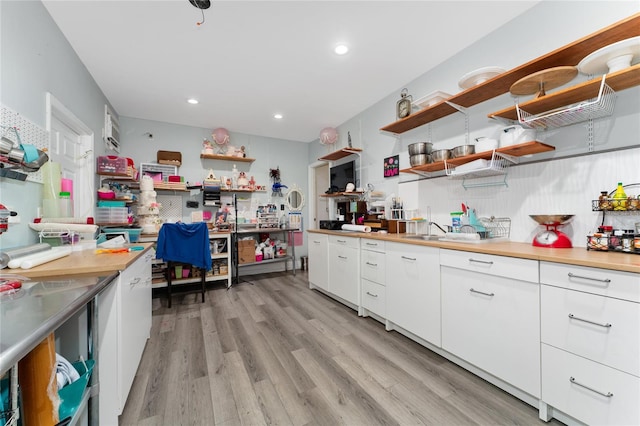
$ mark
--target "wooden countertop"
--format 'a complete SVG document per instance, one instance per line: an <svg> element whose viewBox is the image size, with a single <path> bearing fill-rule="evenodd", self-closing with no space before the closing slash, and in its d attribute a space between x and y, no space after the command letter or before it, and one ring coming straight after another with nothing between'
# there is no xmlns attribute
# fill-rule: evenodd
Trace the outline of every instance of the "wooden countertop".
<svg viewBox="0 0 640 426"><path fill-rule="evenodd" d="M68 256L56 260L30 269L11 269L10 273L24 276L30 278L45 278L79 276L90 276L107 275L115 272L124 270L138 258L152 248L154 244L148 243L136 243L135 246L145 246L144 250L137 251L126 253L102 254L95 254L95 250L86 250L73 252Z"/></svg>
<svg viewBox="0 0 640 426"><path fill-rule="evenodd" d="M314 233L331 235L373 239L449 249L488 254L575 265L630 272L640 274L640 255L614 252L589 251L585 248L574 248L564 249L535 247L531 244L505 241L475 243L435 241L429 241L409 238L411 234L387 234L334 231L318 229L308 229L308 233Z"/></svg>

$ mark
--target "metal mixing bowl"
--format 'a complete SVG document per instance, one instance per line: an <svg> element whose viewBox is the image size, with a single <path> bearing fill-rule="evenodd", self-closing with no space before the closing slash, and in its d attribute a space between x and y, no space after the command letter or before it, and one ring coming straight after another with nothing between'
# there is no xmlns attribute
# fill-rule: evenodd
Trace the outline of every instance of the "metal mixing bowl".
<svg viewBox="0 0 640 426"><path fill-rule="evenodd" d="M439 150L433 151L431 154L433 162L440 162L445 160L451 158L451 151L448 149L441 149Z"/></svg>
<svg viewBox="0 0 640 426"><path fill-rule="evenodd" d="M415 155L411 155L410 158L410 163L412 167L427 164L432 162L431 155L425 154L417 154Z"/></svg>
<svg viewBox="0 0 640 426"><path fill-rule="evenodd" d="M452 154L453 158L456 158L465 156L470 155L475 153L475 146L473 145L462 145L456 147L452 149Z"/></svg>
<svg viewBox="0 0 640 426"><path fill-rule="evenodd" d="M530 215L531 218L541 225L558 225L566 223L575 215Z"/></svg>
<svg viewBox="0 0 640 426"><path fill-rule="evenodd" d="M419 143L414 143L409 145L408 148L409 155L427 154L431 154L432 150L432 143L428 142L417 142Z"/></svg>

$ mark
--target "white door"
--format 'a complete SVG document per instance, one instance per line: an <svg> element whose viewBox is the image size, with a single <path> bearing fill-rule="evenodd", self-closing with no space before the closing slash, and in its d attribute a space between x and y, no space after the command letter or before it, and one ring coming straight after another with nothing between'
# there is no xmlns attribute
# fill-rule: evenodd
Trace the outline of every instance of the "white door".
<svg viewBox="0 0 640 426"><path fill-rule="evenodd" d="M50 160L61 165L62 178L73 180L74 216L78 218L93 216L94 196L95 191L94 178L93 134L89 128L52 96L48 93L47 100L47 128L51 135L51 144L48 152Z"/></svg>

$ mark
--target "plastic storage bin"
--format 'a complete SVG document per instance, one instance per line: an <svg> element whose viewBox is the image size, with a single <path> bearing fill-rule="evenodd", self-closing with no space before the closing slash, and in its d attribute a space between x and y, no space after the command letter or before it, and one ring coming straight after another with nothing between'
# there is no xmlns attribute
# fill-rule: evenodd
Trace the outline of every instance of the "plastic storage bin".
<svg viewBox="0 0 640 426"><path fill-rule="evenodd" d="M128 162L127 158L123 157L113 156L99 156L97 159L97 173L118 174L127 174L128 170Z"/></svg>
<svg viewBox="0 0 640 426"><path fill-rule="evenodd" d="M128 207L97 207L96 210L96 214L95 221L98 223L128 223Z"/></svg>
<svg viewBox="0 0 640 426"><path fill-rule="evenodd" d="M129 240L132 244L138 241L143 228L107 228L102 230L103 234L116 233L122 233L127 232L129 235Z"/></svg>
<svg viewBox="0 0 640 426"><path fill-rule="evenodd" d="M59 414L59 418L61 421L66 418L71 417L75 414L82 400L83 395L95 364L95 360L86 360L86 369L83 362L79 361L71 364L78 372L80 374L80 378L74 382L60 389L58 393L60 398Z"/></svg>

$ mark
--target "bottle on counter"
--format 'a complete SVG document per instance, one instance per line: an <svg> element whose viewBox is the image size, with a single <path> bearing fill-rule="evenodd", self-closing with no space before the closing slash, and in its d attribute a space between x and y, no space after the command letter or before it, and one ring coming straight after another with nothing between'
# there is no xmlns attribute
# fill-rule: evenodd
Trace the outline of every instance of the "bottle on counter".
<svg viewBox="0 0 640 426"><path fill-rule="evenodd" d="M613 199L612 203L613 205L613 210L622 211L626 210L627 206L627 196L624 190L623 186L621 182L619 182L616 190L612 197Z"/></svg>

